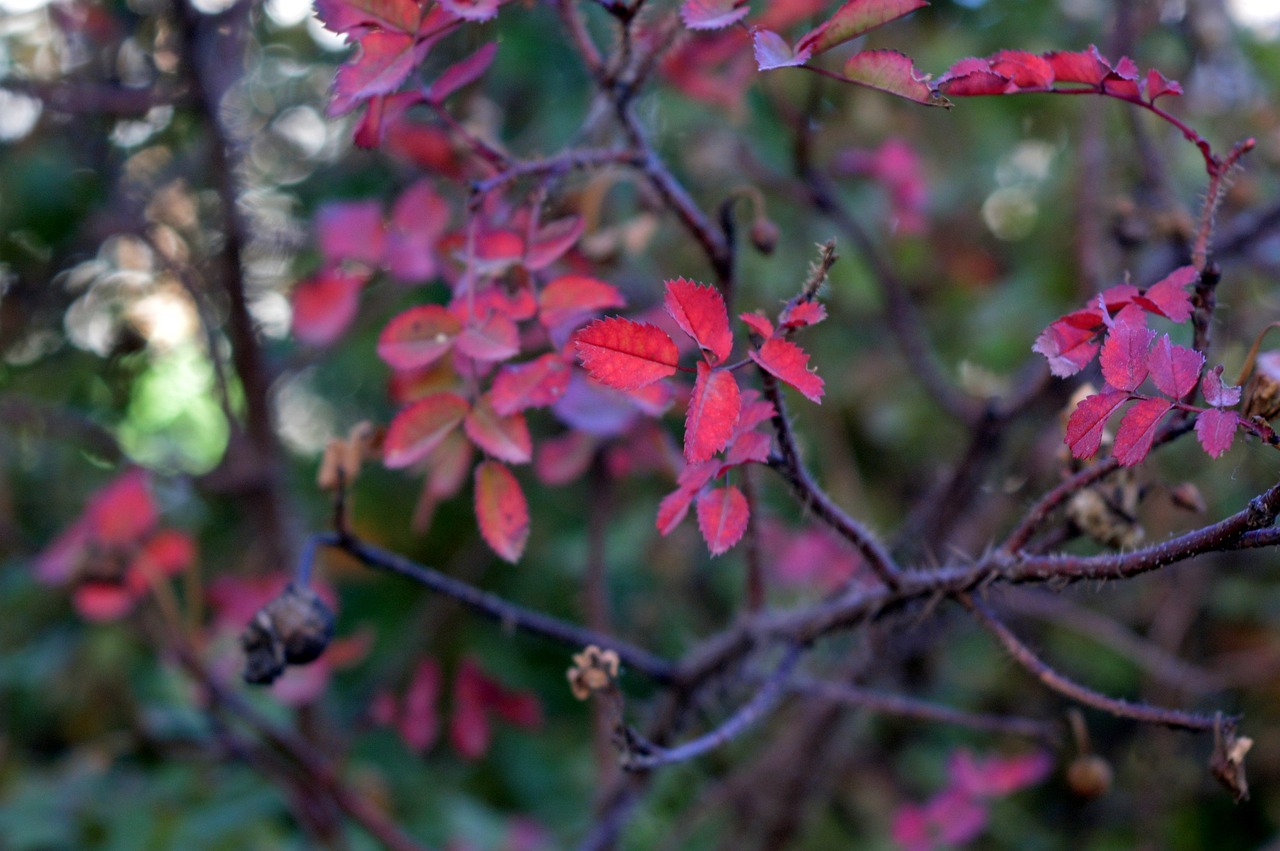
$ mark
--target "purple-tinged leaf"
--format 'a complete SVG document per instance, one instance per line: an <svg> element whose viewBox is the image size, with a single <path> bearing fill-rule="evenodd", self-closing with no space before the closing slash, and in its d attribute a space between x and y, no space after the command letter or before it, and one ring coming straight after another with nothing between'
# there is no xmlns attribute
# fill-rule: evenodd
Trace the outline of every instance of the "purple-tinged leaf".
<svg viewBox="0 0 1280 851"><path fill-rule="evenodd" d="M1212 408L1199 413L1195 423L1195 429L1199 442L1206 453L1216 459L1230 449L1240 420L1236 412L1223 410L1219 408Z"/></svg>
<svg viewBox="0 0 1280 851"><path fill-rule="evenodd" d="M797 51L807 50L815 55L857 37L878 27L928 5L924 0L848 0L826 21L797 41Z"/></svg>
<svg viewBox="0 0 1280 851"><path fill-rule="evenodd" d="M1225 385L1222 380L1223 366L1220 365L1204 374L1201 384L1203 396L1208 404L1216 408L1231 407L1239 403L1241 396L1241 388Z"/></svg>
<svg viewBox="0 0 1280 851"><path fill-rule="evenodd" d="M680 15L687 28L695 30L712 30L721 29L735 23L745 17L750 11L746 0L684 0L680 8Z"/></svg>
<svg viewBox="0 0 1280 851"><path fill-rule="evenodd" d="M447 68L426 90L425 97L430 103L440 104L455 92L480 78L488 69L497 51L497 42L492 42L481 47L469 56Z"/></svg>
<svg viewBox="0 0 1280 851"><path fill-rule="evenodd" d="M1204 363L1204 357L1201 353L1179 345L1174 345L1167 334L1157 340L1150 353L1148 363L1151 377L1157 388L1163 393L1176 400L1184 397L1194 389Z"/></svg>
<svg viewBox="0 0 1280 851"><path fill-rule="evenodd" d="M1148 311L1165 317L1177 323L1182 323L1188 320L1192 313L1192 304L1186 287L1197 280L1199 273L1192 265L1179 268L1149 288L1133 300Z"/></svg>
<svg viewBox="0 0 1280 851"><path fill-rule="evenodd" d="M911 59L896 50L873 50L856 53L845 62L842 75L851 82L905 98L924 105L945 107L950 105L946 99L939 96L930 88L927 77L916 70Z"/></svg>
<svg viewBox="0 0 1280 851"><path fill-rule="evenodd" d="M1083 399L1069 417L1064 441L1069 447L1074 457L1079 458L1091 457L1099 450L1106 424L1116 409L1129 398L1127 393L1115 391L1106 391L1102 393L1091 395Z"/></svg>
<svg viewBox="0 0 1280 851"><path fill-rule="evenodd" d="M1165 399L1154 398L1139 400L1125 412L1117 431L1113 453L1122 466L1132 466L1143 460L1150 451L1159 423L1172 407L1172 401Z"/></svg>
<svg viewBox="0 0 1280 851"><path fill-rule="evenodd" d="M1118 319L1114 323L1102 347L1100 361L1103 375L1109 385L1119 390L1132 391L1142 384L1148 373L1148 355L1155 332L1139 324Z"/></svg>
<svg viewBox="0 0 1280 851"><path fill-rule="evenodd" d="M753 33L753 47L758 69L764 71L778 68L804 65L812 55L810 51L796 51L778 34L768 30L756 29Z"/></svg>

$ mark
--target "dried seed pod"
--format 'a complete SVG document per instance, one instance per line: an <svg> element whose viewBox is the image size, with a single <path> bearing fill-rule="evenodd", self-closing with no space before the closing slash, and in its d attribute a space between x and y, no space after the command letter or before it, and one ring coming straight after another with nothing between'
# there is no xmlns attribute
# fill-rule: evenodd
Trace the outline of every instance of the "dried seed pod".
<svg viewBox="0 0 1280 851"><path fill-rule="evenodd" d="M616 652L612 650L603 650L594 645L588 645L583 652L573 655L574 666L567 671L567 675L573 695L580 700L585 700L594 692L610 688L616 680L619 672L620 661Z"/></svg>
<svg viewBox="0 0 1280 851"><path fill-rule="evenodd" d="M1095 484L1076 493L1067 504L1066 515L1082 532L1101 544L1118 549L1134 548L1144 539L1145 531L1137 519L1137 510L1143 493L1132 470L1117 472L1109 481Z"/></svg>
<svg viewBox="0 0 1280 851"><path fill-rule="evenodd" d="M282 674L287 665L307 664L320 656L328 645L334 634L334 614L311 588L290 583L281 595L269 603L256 614L241 637L241 645L246 655L246 665L243 675L246 681L258 684L269 684Z"/></svg>
<svg viewBox="0 0 1280 851"><path fill-rule="evenodd" d="M1095 754L1082 754L1074 759L1068 767L1067 784L1074 794L1086 798L1094 798L1099 797L1109 791L1113 780L1113 772L1108 762L1103 758Z"/></svg>
<svg viewBox="0 0 1280 851"><path fill-rule="evenodd" d="M1270 421L1280 414L1280 350L1269 350L1258 355L1254 364L1254 368L1245 385L1243 393L1242 416L1247 419L1258 417Z"/></svg>

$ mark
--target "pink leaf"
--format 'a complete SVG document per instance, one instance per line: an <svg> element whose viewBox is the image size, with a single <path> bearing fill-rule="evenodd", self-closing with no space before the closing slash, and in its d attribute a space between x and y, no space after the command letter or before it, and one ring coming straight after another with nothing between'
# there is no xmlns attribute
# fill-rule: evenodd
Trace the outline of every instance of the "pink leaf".
<svg viewBox="0 0 1280 851"><path fill-rule="evenodd" d="M1150 450L1160 421L1171 408L1173 403L1166 399L1153 398L1140 400L1128 409L1124 415L1117 431L1113 452L1118 461L1124 466L1132 466L1143 460Z"/></svg>
<svg viewBox="0 0 1280 851"><path fill-rule="evenodd" d="M196 552L195 543L187 533L171 529L165 529L158 532L147 539L130 567L128 576L132 578L135 573L144 578L173 576L184 570L194 562Z"/></svg>
<svg viewBox="0 0 1280 851"><path fill-rule="evenodd" d="M378 356L396 370L416 369L431 364L448 352L461 330L461 323L444 307L437 305L422 305L408 310L393 318L384 328L379 337L377 348Z"/></svg>
<svg viewBox="0 0 1280 851"><path fill-rule="evenodd" d="M360 35L367 31L382 29L412 33L418 25L421 12L419 5L411 0L315 0L316 14L328 29L336 33Z"/></svg>
<svg viewBox="0 0 1280 851"><path fill-rule="evenodd" d="M399 196L393 208L392 215L387 227L384 265L393 277L404 282L416 282L428 280L437 274L438 264L435 249L436 244L447 228L450 212L447 203L435 192L427 179L416 183Z"/></svg>
<svg viewBox="0 0 1280 851"><path fill-rule="evenodd" d="M690 489L682 486L668 495L660 502L656 517L656 527L660 534L665 537L671 533L687 515L698 489Z"/></svg>
<svg viewBox="0 0 1280 851"><path fill-rule="evenodd" d="M744 18L750 11L746 0L684 0L680 8L680 16L688 29L701 30L712 30L724 28Z"/></svg>
<svg viewBox="0 0 1280 851"><path fill-rule="evenodd" d="M489 394L485 394L478 400L464 420L464 431L476 445L494 458L514 464L523 464L532 460L532 443L529 431L523 414L515 413L504 416L494 410Z"/></svg>
<svg viewBox="0 0 1280 851"><path fill-rule="evenodd" d="M797 50L808 50L815 55L857 37L878 27L928 5L927 0L847 0L829 19L797 41Z"/></svg>
<svg viewBox="0 0 1280 851"><path fill-rule="evenodd" d="M82 617L91 622L101 623L119 619L131 611L136 600L131 592L122 585L107 582L91 581L84 583L77 587L73 595L73 606Z"/></svg>
<svg viewBox="0 0 1280 851"><path fill-rule="evenodd" d="M730 355L733 343L726 307L723 298L717 289L680 278L672 281L667 281L664 307L680 328L696 342L703 351L709 353L712 366L722 362Z"/></svg>
<svg viewBox="0 0 1280 851"><path fill-rule="evenodd" d="M1020 89L1045 88L1051 86L1055 78L1054 70L1048 61L1041 56L1022 51L1003 50L996 53L990 60L991 70L1006 77Z"/></svg>
<svg viewBox="0 0 1280 851"><path fill-rule="evenodd" d="M1220 365L1204 374L1201 385L1204 398L1209 405L1218 408L1230 407L1239 403L1241 396L1241 388L1225 385L1222 380L1223 366Z"/></svg>
<svg viewBox="0 0 1280 851"><path fill-rule="evenodd" d="M535 473L542 482L549 485L563 485L575 480L586 472L595 456L599 445L598 439L584 432L573 430L554 438L539 440L534 463Z"/></svg>
<svg viewBox="0 0 1280 851"><path fill-rule="evenodd" d="M567 275L555 279L546 285L538 295L539 318L556 345L563 345L578 325L599 311L624 306L625 301L620 292L612 285L588 276L580 275Z"/></svg>
<svg viewBox="0 0 1280 851"><path fill-rule="evenodd" d="M549 353L526 363L503 365L495 376L490 393L494 410L501 415L508 415L533 407L545 407L553 404L561 398L567 389L570 375L569 365L559 353Z"/></svg>
<svg viewBox="0 0 1280 851"><path fill-rule="evenodd" d="M316 346L327 346L338 339L354 319L358 309L359 293L364 280L362 276L350 275L335 268L326 270L297 284L292 293L292 333L301 342Z"/></svg>
<svg viewBox="0 0 1280 851"><path fill-rule="evenodd" d="M1129 398L1127 393L1115 391L1107 391L1102 393L1091 395L1083 399L1069 417L1064 441L1070 448L1075 458L1087 458L1097 453L1107 422L1117 408Z"/></svg>
<svg viewBox="0 0 1280 851"><path fill-rule="evenodd" d="M1161 392L1174 399L1180 399L1194 389L1204 363L1204 356L1198 352L1182 346L1172 344L1167 334L1157 340L1150 353L1148 363L1151 377L1156 386Z"/></svg>
<svg viewBox="0 0 1280 851"><path fill-rule="evenodd" d="M519 333L515 322L508 314L492 309L479 322L471 321L464 325L456 341L458 350L469 357L486 362L493 362L505 360L519 353Z"/></svg>
<svg viewBox="0 0 1280 851"><path fill-rule="evenodd" d="M756 29L752 32L754 53L759 71L763 71L786 67L792 67L806 64L812 53L806 50L793 50L789 44L778 34L768 30Z"/></svg>
<svg viewBox="0 0 1280 851"><path fill-rule="evenodd" d="M594 321L574 336L574 344L582 363L592 378L616 389L637 389L675 373L678 354L675 344L667 334L655 326L618 317Z"/></svg>
<svg viewBox="0 0 1280 851"><path fill-rule="evenodd" d="M426 90L425 96L428 101L438 104L447 99L450 95L480 78L485 73L492 62L497 50L497 42L490 42L477 50L468 57L448 67Z"/></svg>
<svg viewBox="0 0 1280 851"><path fill-rule="evenodd" d="M1155 332L1140 324L1117 319L1107 336L1101 350L1100 361L1103 376L1109 384L1119 390L1132 391L1142 384L1148 373L1148 354Z"/></svg>
<svg viewBox="0 0 1280 851"><path fill-rule="evenodd" d="M977 760L969 750L962 748L953 753L948 765L951 787L976 798L997 798L1007 796L1044 780L1053 768L1053 759L1049 753L1042 751L1034 751L1012 756L993 756Z"/></svg>
<svg viewBox="0 0 1280 851"><path fill-rule="evenodd" d="M803 301L788 305L778 319L783 328L795 328L804 327L816 324L824 320L828 316L825 308L820 302L812 301Z"/></svg>
<svg viewBox="0 0 1280 851"><path fill-rule="evenodd" d="M484 461L477 466L475 473L475 510L482 536L488 545L503 559L512 563L518 562L529 536L529 519L528 504L516 478L507 467L496 461Z"/></svg>
<svg viewBox="0 0 1280 851"><path fill-rule="evenodd" d="M742 434L771 419L777 413L771 402L762 400L758 391L754 390L747 390L742 393L741 400L741 409L735 430L736 434Z"/></svg>
<svg viewBox="0 0 1280 851"><path fill-rule="evenodd" d="M567 252L579 240L586 224L581 216L574 215L553 221L541 227L534 236L524 259L524 266L531 271L539 271L548 267Z"/></svg>
<svg viewBox="0 0 1280 851"><path fill-rule="evenodd" d="M926 77L917 71L911 59L896 50L873 50L856 53L847 60L843 68L843 76L851 82L905 98L924 105L935 106L947 106L948 102L934 93L928 84Z"/></svg>
<svg viewBox="0 0 1280 851"><path fill-rule="evenodd" d="M323 205L317 211L313 225L317 246L327 264L334 265L348 261L356 261L377 267L382 261L385 237L381 206L375 201L337 202Z"/></svg>
<svg viewBox="0 0 1280 851"><path fill-rule="evenodd" d="M761 314L757 313L745 313L739 314L739 319L746 324L753 331L757 334L766 339L773 336L774 332L773 326L769 319Z"/></svg>
<svg viewBox="0 0 1280 851"><path fill-rule="evenodd" d="M1011 80L1006 76L986 68L959 73L953 68L937 80L937 89L941 94L951 97L970 97L1006 94L1016 90Z"/></svg>
<svg viewBox="0 0 1280 851"><path fill-rule="evenodd" d="M1195 430L1199 441L1205 452L1214 458L1218 458L1231 447L1240 419L1236 412L1223 410L1219 408L1211 408L1199 413L1195 423Z"/></svg>
<svg viewBox="0 0 1280 851"><path fill-rule="evenodd" d="M158 513L149 488L149 476L145 470L135 468L121 475L95 494L86 509L90 533L94 542L104 547L120 547L137 543L158 523Z"/></svg>
<svg viewBox="0 0 1280 851"><path fill-rule="evenodd" d="M419 51L415 49L415 38L407 33L378 30L364 36L359 40L357 59L339 68L333 84L334 99L328 112L334 116L346 113L357 106L360 101L373 96L392 93L404 82L419 60Z"/></svg>
<svg viewBox="0 0 1280 851"><path fill-rule="evenodd" d="M1166 95L1183 95L1183 89L1179 83L1168 79L1159 71L1155 69L1150 69L1144 82L1144 94L1148 101L1153 102L1159 97Z"/></svg>
<svg viewBox="0 0 1280 851"><path fill-rule="evenodd" d="M703 361L697 363L697 377L693 394L687 411L685 435L685 457L691 464L707 460L726 446L733 433L740 409L740 393L738 385L731 372L721 369L713 369Z"/></svg>
<svg viewBox="0 0 1280 851"><path fill-rule="evenodd" d="M460 666L454 682L453 707L449 731L451 744L464 759L475 760L481 758L488 750L491 740L491 731L485 708L487 691L484 676L472 660L465 658Z"/></svg>
<svg viewBox="0 0 1280 851"><path fill-rule="evenodd" d="M735 466L751 462L764 463L768 460L771 444L771 437L763 433L754 431L747 431L734 438L725 457L725 466Z"/></svg>
<svg viewBox="0 0 1280 851"><path fill-rule="evenodd" d="M440 724L438 705L441 692L442 676L439 665L434 659L423 659L416 667L403 697L403 710L396 722L396 727L401 737L408 746L417 753L425 753L438 737Z"/></svg>
<svg viewBox="0 0 1280 851"><path fill-rule="evenodd" d="M749 507L745 497L735 485L707 491L697 498L696 509L699 529L712 555L716 556L724 553L740 540L746 529L749 517Z"/></svg>
<svg viewBox="0 0 1280 851"><path fill-rule="evenodd" d="M1070 321L1070 317L1064 317L1050 324L1039 336L1031 349L1046 357L1052 375L1059 377L1068 377L1077 373L1090 363L1100 347L1095 341L1096 327L1082 327ZM1092 312L1099 317L1097 328L1101 326L1100 313Z"/></svg>
<svg viewBox="0 0 1280 851"><path fill-rule="evenodd" d="M820 404L824 391L824 382L817 374L808 369L809 356L796 344L780 338L772 338L765 341L758 350L750 351L750 356L761 368L794 387L813 402Z"/></svg>
<svg viewBox="0 0 1280 851"><path fill-rule="evenodd" d="M451 392L439 392L427 396L409 405L397 414L388 428L383 447L385 465L393 469L406 467L424 458L460 424L468 412L469 405L463 397Z"/></svg>

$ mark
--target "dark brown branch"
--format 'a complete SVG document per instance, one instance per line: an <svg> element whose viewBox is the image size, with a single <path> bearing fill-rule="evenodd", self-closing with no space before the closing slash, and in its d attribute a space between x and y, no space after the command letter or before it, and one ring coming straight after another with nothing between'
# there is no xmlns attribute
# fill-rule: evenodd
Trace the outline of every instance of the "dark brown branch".
<svg viewBox="0 0 1280 851"><path fill-rule="evenodd" d="M856 686L803 677L795 677L787 688L794 694L838 703L872 712L964 727L979 731L1015 735L1053 743L1058 739L1058 731L1054 725L1031 718L970 712L903 695L890 694Z"/></svg>
<svg viewBox="0 0 1280 851"><path fill-rule="evenodd" d="M669 748L660 748L646 743L642 753L631 753L624 756L624 767L631 771L648 770L697 758L730 742L773 712L787 694L787 680L800 658L801 646L795 645L788 649L782 661L750 700L719 726L704 735L677 746Z"/></svg>
<svg viewBox="0 0 1280 851"><path fill-rule="evenodd" d="M502 598L395 554L364 543L352 537L345 537L334 534L323 534L312 537L314 544L340 549L352 555L367 566L406 577L432 590L452 598L497 622L507 629L519 630L546 637L576 649L591 645L614 650L625 664L659 683L668 683L673 680L676 668L672 663L648 651L615 638L512 603Z"/></svg>
<svg viewBox="0 0 1280 851"><path fill-rule="evenodd" d="M774 405L775 412L773 423L781 455L770 459L770 465L784 477L803 506L813 511L816 516L853 545L863 556L871 569L888 588L895 589L899 586L898 569L888 552L870 531L840 509L816 483L801 461L790 422L777 381L770 373L760 370L765 398Z"/></svg>
<svg viewBox="0 0 1280 851"><path fill-rule="evenodd" d="M1127 701L1103 695L1066 677L1043 661L1028 647L982 603L967 595L960 595L958 599L998 641L1016 662L1036 677L1048 688L1081 704L1118 717L1189 731L1211 731L1221 722L1221 715L1206 715Z"/></svg>

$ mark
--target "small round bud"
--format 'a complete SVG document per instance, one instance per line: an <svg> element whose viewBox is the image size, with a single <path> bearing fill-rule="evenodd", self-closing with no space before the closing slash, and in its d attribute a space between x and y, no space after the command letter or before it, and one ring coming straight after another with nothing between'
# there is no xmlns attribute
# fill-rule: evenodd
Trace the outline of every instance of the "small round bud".
<svg viewBox="0 0 1280 851"><path fill-rule="evenodd" d="M1085 798L1096 798L1108 792L1112 783L1113 773L1108 761L1095 754L1087 754L1076 757L1071 763L1067 772L1067 784L1075 794Z"/></svg>
<svg viewBox="0 0 1280 851"><path fill-rule="evenodd" d="M777 224L762 216L755 219L749 231L749 238L755 248L765 255L770 255L775 249L780 236L780 231Z"/></svg>
<svg viewBox="0 0 1280 851"><path fill-rule="evenodd" d="M241 646L245 653L246 659L243 677L246 682L261 685L271 684L282 674L286 666L283 646L276 635L270 619L265 610L260 610L254 617L240 637Z"/></svg>

